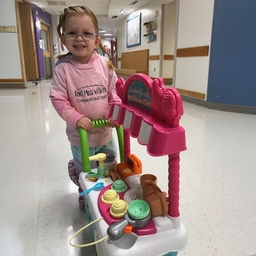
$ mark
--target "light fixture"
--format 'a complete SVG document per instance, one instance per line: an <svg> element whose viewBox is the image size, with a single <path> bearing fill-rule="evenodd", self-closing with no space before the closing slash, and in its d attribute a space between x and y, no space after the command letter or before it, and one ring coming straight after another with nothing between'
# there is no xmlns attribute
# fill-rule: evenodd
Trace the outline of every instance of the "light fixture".
<svg viewBox="0 0 256 256"><path fill-rule="evenodd" d="M104 34L104 36L112 36L112 34L111 33L108 33Z"/></svg>
<svg viewBox="0 0 256 256"><path fill-rule="evenodd" d="M135 0L131 2L130 1L129 5L134 5L140 1Z"/></svg>
<svg viewBox="0 0 256 256"><path fill-rule="evenodd" d="M103 30L100 30L99 33L105 33L107 31Z"/></svg>
<svg viewBox="0 0 256 256"><path fill-rule="evenodd" d="M36 26L38 30L41 30L41 22L38 18L36 21Z"/></svg>
<svg viewBox="0 0 256 256"><path fill-rule="evenodd" d="M122 15L125 11L125 9L121 9L120 12Z"/></svg>

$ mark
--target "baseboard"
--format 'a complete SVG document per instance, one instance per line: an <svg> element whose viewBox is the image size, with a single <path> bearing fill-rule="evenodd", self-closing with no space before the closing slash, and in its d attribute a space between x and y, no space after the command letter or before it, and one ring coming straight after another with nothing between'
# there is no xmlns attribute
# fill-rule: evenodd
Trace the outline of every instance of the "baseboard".
<svg viewBox="0 0 256 256"><path fill-rule="evenodd" d="M25 82L12 82L14 83L8 82L0 82L0 89L25 89L26 87L26 86Z"/></svg>
<svg viewBox="0 0 256 256"><path fill-rule="evenodd" d="M181 95L182 100L185 102L187 102L192 103L196 105L205 107L211 109L223 111L238 113L247 114L251 114L256 115L256 107L244 106L234 105L219 103L211 102L195 98L183 95Z"/></svg>
<svg viewBox="0 0 256 256"><path fill-rule="evenodd" d="M165 86L166 85L172 85L173 78L163 78ZM157 78L158 77L151 77L153 76L149 77L153 80Z"/></svg>
<svg viewBox="0 0 256 256"><path fill-rule="evenodd" d="M165 85L172 85L173 81L173 78L163 78L164 80Z"/></svg>
<svg viewBox="0 0 256 256"><path fill-rule="evenodd" d="M204 100L205 98L205 94L203 93L192 91L187 90L178 88L176 88L179 92L181 95L187 96L195 98Z"/></svg>

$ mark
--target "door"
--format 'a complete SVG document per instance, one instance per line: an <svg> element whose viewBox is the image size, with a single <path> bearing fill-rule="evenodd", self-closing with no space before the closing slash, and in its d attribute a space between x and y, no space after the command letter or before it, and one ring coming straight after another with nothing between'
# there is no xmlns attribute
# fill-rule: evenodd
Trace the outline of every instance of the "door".
<svg viewBox="0 0 256 256"><path fill-rule="evenodd" d="M30 81L37 80L39 76L38 75L37 54L35 42L34 31L32 13L30 4L25 2L18 2L18 7L17 9L18 13L17 17L18 25L20 28L22 45L21 49L23 52L22 57L22 61L20 62L24 63L24 67L25 71L26 81Z"/></svg>
<svg viewBox="0 0 256 256"><path fill-rule="evenodd" d="M41 30L42 44L44 57L44 61L45 75L46 79L51 78L52 78L53 74L52 69L52 65L51 50L52 52L51 45L51 39L50 35L51 35L50 31L50 27L43 23L41 23Z"/></svg>

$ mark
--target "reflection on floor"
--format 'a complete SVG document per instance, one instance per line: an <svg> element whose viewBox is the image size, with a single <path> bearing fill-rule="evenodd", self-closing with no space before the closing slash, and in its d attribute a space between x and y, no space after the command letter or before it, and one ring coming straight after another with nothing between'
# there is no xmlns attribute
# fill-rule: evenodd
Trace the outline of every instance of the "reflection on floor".
<svg viewBox="0 0 256 256"><path fill-rule="evenodd" d="M8 256L45 256L52 255L57 256L74 255L92 256L95 251L94 247L79 249L69 246L68 241L71 235L85 224L84 212L79 210L77 188L69 179L67 172L67 163L71 159L70 146L65 135L65 123L56 113L49 100L49 89L50 81L42 81L36 86L29 83L27 89L0 89L0 229L0 254ZM184 102L185 113L181 120L181 125L186 129L187 151L181 153L180 206L182 221L189 233L189 243L187 248L178 255L199 256L221 255L228 256L252 255L256 253L256 159L255 155L256 141L256 116L223 112L207 109ZM158 178L158 185L162 190L167 191L167 157L152 158L148 155L144 147L139 145L136 140L132 140L131 147L133 152L143 161L143 173L154 173ZM88 231L79 237L77 242L84 243L92 241Z"/></svg>

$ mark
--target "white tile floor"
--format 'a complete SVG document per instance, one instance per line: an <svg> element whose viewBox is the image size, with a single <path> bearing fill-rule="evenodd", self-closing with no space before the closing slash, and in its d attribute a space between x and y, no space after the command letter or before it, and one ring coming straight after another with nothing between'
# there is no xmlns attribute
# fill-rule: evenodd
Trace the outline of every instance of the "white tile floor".
<svg viewBox="0 0 256 256"><path fill-rule="evenodd" d="M84 213L79 210L77 199L77 188L69 179L67 172L67 164L71 157L69 145L65 133L65 124L52 107L48 97L50 81L41 81L37 87L29 84L27 89L0 89L0 255L7 256L50 256L74 256L78 255L91 256L95 253L94 247L79 249L69 246L68 242L70 235L86 224ZM211 110L184 102L185 113L180 124L186 129L187 151L181 153L180 206L182 221L189 233L189 246L178 256L215 256L219 255L232 256L252 255L256 253L256 157L255 153L256 145L256 116L252 115L230 113ZM142 160L144 173L156 173L161 189L167 191L167 157L153 158L147 155L144 147L132 140L132 151ZM90 236L86 232L80 240L85 242L90 240Z"/></svg>

